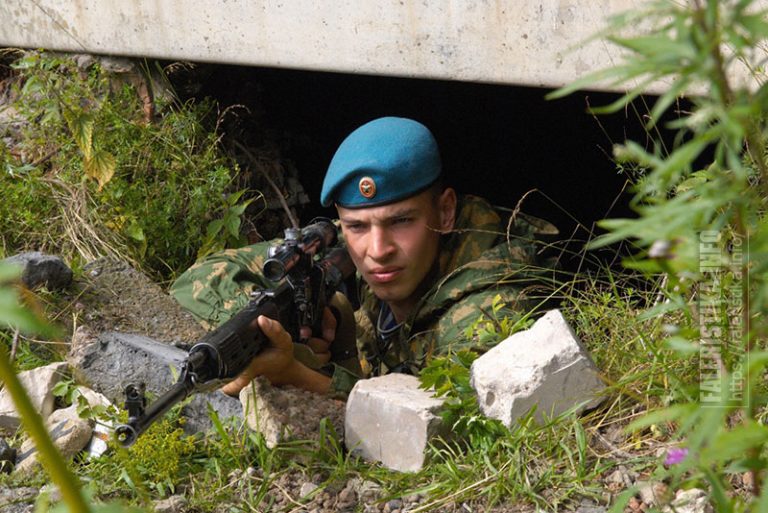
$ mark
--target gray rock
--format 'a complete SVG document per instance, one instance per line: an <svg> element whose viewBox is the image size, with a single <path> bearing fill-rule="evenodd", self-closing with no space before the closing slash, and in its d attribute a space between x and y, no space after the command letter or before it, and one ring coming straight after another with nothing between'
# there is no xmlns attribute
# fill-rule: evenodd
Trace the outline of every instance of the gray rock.
<svg viewBox="0 0 768 513"><path fill-rule="evenodd" d="M31 487L10 488L0 487L0 510L4 513L32 513L34 510L34 503L39 493L39 489Z"/></svg>
<svg viewBox="0 0 768 513"><path fill-rule="evenodd" d="M61 289L68 287L72 281L73 273L67 264L60 258L56 256L48 255L38 252L26 252L9 257L4 260L7 263L11 263L22 267L21 279L25 286L31 289L44 286L50 290Z"/></svg>
<svg viewBox="0 0 768 513"><path fill-rule="evenodd" d="M16 459L16 455L17 451L9 445L5 439L0 438L0 473L10 473L13 469L15 465Z"/></svg>
<svg viewBox="0 0 768 513"><path fill-rule="evenodd" d="M181 513L186 511L187 499L183 496L179 495L175 495L165 499L154 501L153 505L155 513Z"/></svg>
<svg viewBox="0 0 768 513"><path fill-rule="evenodd" d="M665 483L654 481L638 481L635 485L639 488L637 493L641 501L650 507L653 507L665 504L669 502L670 496L669 489Z"/></svg>
<svg viewBox="0 0 768 513"><path fill-rule="evenodd" d="M67 364L63 362L58 362L19 373L18 377L22 385L26 390L34 408L39 412L44 419L48 417L53 410L54 404L53 388L63 378L67 368ZM4 388L0 393L0 428L14 430L19 427L21 420L10 395Z"/></svg>
<svg viewBox="0 0 768 513"><path fill-rule="evenodd" d="M158 397L169 389L176 380L173 369L178 370L187 353L181 349L138 335L114 332L106 332L95 335L82 325L74 334L68 359L78 381L85 384L115 404L122 406L125 400L124 392L127 385L145 383L146 391ZM182 410L182 415L186 417L185 430L189 433L207 430L213 427L207 411L209 404L222 420L233 416L242 420L242 409L238 400L217 391L197 394Z"/></svg>
<svg viewBox="0 0 768 513"><path fill-rule="evenodd" d="M275 447L278 443L289 440L317 440L320 432L320 424L323 419L328 419L339 437L343 437L344 402L293 387L272 387L265 378L259 377L252 381L251 385L242 389L239 396L248 426L253 430L262 434L268 447Z"/></svg>
<svg viewBox="0 0 768 513"><path fill-rule="evenodd" d="M57 410L48 418L47 427L52 440L62 456L66 459L72 458L78 453L83 450L90 440L93 432L93 426L91 422L78 416L76 406L74 405L65 409ZM38 453L33 440L28 438L24 443L19 451L16 472L23 474L29 473L39 466Z"/></svg>
<svg viewBox="0 0 768 513"><path fill-rule="evenodd" d="M378 461L390 469L401 471L418 471L424 464L428 445L435 437L448 434L438 414L443 403L441 399L433 398L429 392L419 388L419 380L414 376L395 373L380 377L358 381L350 394L347 402L345 424L345 444L348 449L368 460Z"/></svg>
<svg viewBox="0 0 768 513"><path fill-rule="evenodd" d="M714 513L714 508L709 502L707 494L704 490L695 488L687 490L681 490L677 491L675 498L670 505L663 508L663 513Z"/></svg>
<svg viewBox="0 0 768 513"><path fill-rule="evenodd" d="M606 507L598 505L593 500L585 499L580 502L582 503L576 509L575 513L606 513L607 509Z"/></svg>
<svg viewBox="0 0 768 513"><path fill-rule="evenodd" d="M477 393L480 409L487 416L501 420L507 427L511 426L535 405L537 419L555 416L575 407L577 412L597 406L603 400L597 396L605 387L591 358L558 310L552 310L539 319L530 329L514 334L473 362L471 369L471 384Z"/></svg>
<svg viewBox="0 0 768 513"><path fill-rule="evenodd" d="M301 486L299 493L299 497L305 497L312 493L319 488L317 484L310 482L304 482Z"/></svg>
<svg viewBox="0 0 768 513"><path fill-rule="evenodd" d="M191 345L207 332L172 298L146 276L124 261L103 258L85 265L82 277L74 285L78 309L84 312L79 329L74 333L69 357L77 383L83 383L104 396L119 408L123 408L125 387L131 383L145 383L147 391L158 396L169 388L174 380L173 368L177 368L187 354L175 345ZM224 419L230 417L242 418L241 408L238 400L218 392L196 395L181 412L187 419L185 430L190 433L208 429L212 426L208 413L208 403Z"/></svg>
<svg viewBox="0 0 768 513"><path fill-rule="evenodd" d="M138 334L170 345L190 345L205 335L205 329L172 298L144 274L122 261L103 258L86 265L82 276L72 287L77 303L77 308L84 312L80 323L96 334L103 332L113 331Z"/></svg>

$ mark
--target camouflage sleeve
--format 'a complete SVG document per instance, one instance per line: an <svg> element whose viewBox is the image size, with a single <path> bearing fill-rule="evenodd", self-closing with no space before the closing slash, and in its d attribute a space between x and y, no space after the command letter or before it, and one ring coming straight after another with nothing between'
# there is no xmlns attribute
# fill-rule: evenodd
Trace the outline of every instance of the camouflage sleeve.
<svg viewBox="0 0 768 513"><path fill-rule="evenodd" d="M470 349L482 351L490 348L481 335L480 331L487 325L497 329L505 319L513 322L521 318L528 312L531 305L519 288L499 286L490 288L470 294L447 310L440 318L437 325L434 356L442 355L464 349Z"/></svg>
<svg viewBox="0 0 768 513"><path fill-rule="evenodd" d="M264 242L241 248L225 250L208 256L199 261L182 274L171 286L169 293L202 324L207 328L211 329L225 322L247 304L250 298L249 293L255 288L275 287L274 283L268 282L261 274L262 265L266 258L270 243Z"/></svg>

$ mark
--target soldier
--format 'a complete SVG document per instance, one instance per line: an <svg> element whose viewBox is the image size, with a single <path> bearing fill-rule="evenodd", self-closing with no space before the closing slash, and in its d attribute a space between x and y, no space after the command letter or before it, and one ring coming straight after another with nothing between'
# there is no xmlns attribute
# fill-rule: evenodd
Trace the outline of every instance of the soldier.
<svg viewBox="0 0 768 513"><path fill-rule="evenodd" d="M467 330L482 315L521 317L533 307L530 291L541 268L536 263L534 236L539 233L557 233L549 223L519 213L507 221L482 198L459 195L444 184L436 139L424 125L410 119L387 117L368 122L351 133L340 145L329 166L320 196L323 206L335 205L347 249L358 271L361 307L352 317L350 308L337 301L340 317L325 311L321 338L311 338L307 346L299 348L279 323L262 316L256 321L272 343L255 358L249 368L221 390L234 396L256 376L263 375L274 384L289 384L313 391L344 396L358 379L393 372L417 373L430 357L474 344ZM194 265L172 285L171 294L209 328L224 322L246 304L251 289L269 286L259 273L269 244L262 243L213 255ZM330 362L330 345L345 344L356 337L357 355L343 362ZM502 309L492 314L492 304Z"/></svg>

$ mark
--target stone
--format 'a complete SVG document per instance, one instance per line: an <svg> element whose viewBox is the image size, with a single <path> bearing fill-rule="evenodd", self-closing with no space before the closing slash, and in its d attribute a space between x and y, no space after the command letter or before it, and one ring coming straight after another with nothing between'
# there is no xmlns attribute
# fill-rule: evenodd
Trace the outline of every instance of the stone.
<svg viewBox="0 0 768 513"><path fill-rule="evenodd" d="M4 513L32 513L34 510L34 503L39 494L39 489L32 487L9 488L0 486L0 510Z"/></svg>
<svg viewBox="0 0 768 513"><path fill-rule="evenodd" d="M305 497L309 495L319 488L317 484L310 482L304 482L301 486L299 493L299 497Z"/></svg>
<svg viewBox="0 0 768 513"><path fill-rule="evenodd" d="M18 265L22 267L21 279L25 286L31 289L44 286L50 290L62 289L68 287L72 281L73 273L67 264L59 257L51 255L47 255L40 252L25 252L6 258L4 262Z"/></svg>
<svg viewBox="0 0 768 513"><path fill-rule="evenodd" d="M72 286L72 299L83 313L80 320L80 324L87 327L89 331L95 334L111 331L138 334L169 345L191 345L205 335L206 331L193 317L146 275L136 270L126 262L107 258L102 258L84 265L84 272Z"/></svg>
<svg viewBox="0 0 768 513"><path fill-rule="evenodd" d="M593 501L588 499L584 499L576 509L575 513L606 513L607 509L606 507L598 505Z"/></svg>
<svg viewBox="0 0 768 513"><path fill-rule="evenodd" d="M41 415L45 419L50 415L54 407L53 387L63 378L67 368L67 364L63 362L58 362L19 373L18 378L30 398L32 405ZM15 430L19 427L21 420L8 390L3 389L0 393L0 429Z"/></svg>
<svg viewBox="0 0 768 513"><path fill-rule="evenodd" d="M409 472L418 471L424 464L428 444L437 437L447 435L448 431L438 415L444 400L432 397L431 393L419 388L419 379L414 376L394 373L384 376L358 381L349 395L346 408L345 429L345 445L351 451L370 461L376 461L393 470Z"/></svg>
<svg viewBox="0 0 768 513"><path fill-rule="evenodd" d="M240 391L239 397L247 424L253 430L263 435L267 446L272 449L279 443L290 440L318 440L320 435L320 424L323 419L327 419L339 437L343 438L344 426L343 422L344 410L344 402L326 396L288 386L278 388L271 386L266 378L258 377Z"/></svg>
<svg viewBox="0 0 768 513"><path fill-rule="evenodd" d="M637 493L641 501L645 504L651 507L659 506L667 503L670 501L671 497L669 489L667 485L661 482L653 481L638 481L635 485L639 488Z"/></svg>
<svg viewBox="0 0 768 513"><path fill-rule="evenodd" d="M178 495L174 495L162 500L157 500L153 502L153 508L155 513L181 513L186 511L187 500L184 496Z"/></svg>
<svg viewBox="0 0 768 513"><path fill-rule="evenodd" d="M47 422L48 431L54 444L65 459L70 459L86 447L91 438L93 431L92 421L80 418L77 412L77 407L74 405L67 408L58 410L52 413ZM19 452L16 471L22 474L28 473L39 467L38 454L34 441L30 438L23 443Z"/></svg>
<svg viewBox="0 0 768 513"><path fill-rule="evenodd" d="M170 389L178 376L180 367L187 355L186 351L141 335L113 332L92 333L88 328L81 325L74 334L68 359L78 382L83 383L115 404L122 406L125 399L124 392L127 385L144 383L146 390L157 398ZM181 411L186 420L184 430L189 433L208 430L213 426L207 411L209 404L222 420L232 417L243 419L242 410L239 400L215 391L195 394L193 398Z"/></svg>
<svg viewBox="0 0 768 513"><path fill-rule="evenodd" d="M17 451L7 443L6 439L0 438L0 473L10 473L13 469L15 465L16 459L16 455Z"/></svg>
<svg viewBox="0 0 768 513"><path fill-rule="evenodd" d="M577 413L596 406L603 400L598 395L605 387L591 358L558 309L547 312L529 329L512 335L473 362L470 372L470 382L477 394L480 409L485 415L499 420L508 427L512 427L517 420L536 405L536 418L541 421L548 417L556 416L574 407Z"/></svg>
<svg viewBox="0 0 768 513"><path fill-rule="evenodd" d="M704 490L694 488L687 490L678 490L673 501L667 506L662 509L663 513L714 513L714 509L709 502L707 494Z"/></svg>

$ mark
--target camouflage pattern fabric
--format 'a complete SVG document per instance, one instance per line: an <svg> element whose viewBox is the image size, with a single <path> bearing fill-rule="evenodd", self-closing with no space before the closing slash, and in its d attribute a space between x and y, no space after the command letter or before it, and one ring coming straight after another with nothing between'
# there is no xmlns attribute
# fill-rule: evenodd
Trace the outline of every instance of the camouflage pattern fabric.
<svg viewBox="0 0 768 513"><path fill-rule="evenodd" d="M439 256L424 287L427 291L413 313L394 337L390 338L385 347L380 343L375 328L381 305L363 281L359 280L361 307L355 314L357 325L356 336L362 376L335 365L332 376L332 388L337 396L350 391L356 380L393 371L417 374L419 370L432 355L441 355L473 343L464 336L467 328L483 315L489 313L495 298L499 296L504 307L497 315L520 315L535 306L529 294L542 267L537 264L535 239L541 234L554 234L558 231L547 222L519 213L506 222L488 202L473 196L462 196L459 201L455 229L442 237ZM226 321L248 302L248 295L254 288L275 286L259 274L271 243L260 243L235 250L229 250L206 257L181 275L171 287L170 293L204 325L212 328Z"/></svg>

